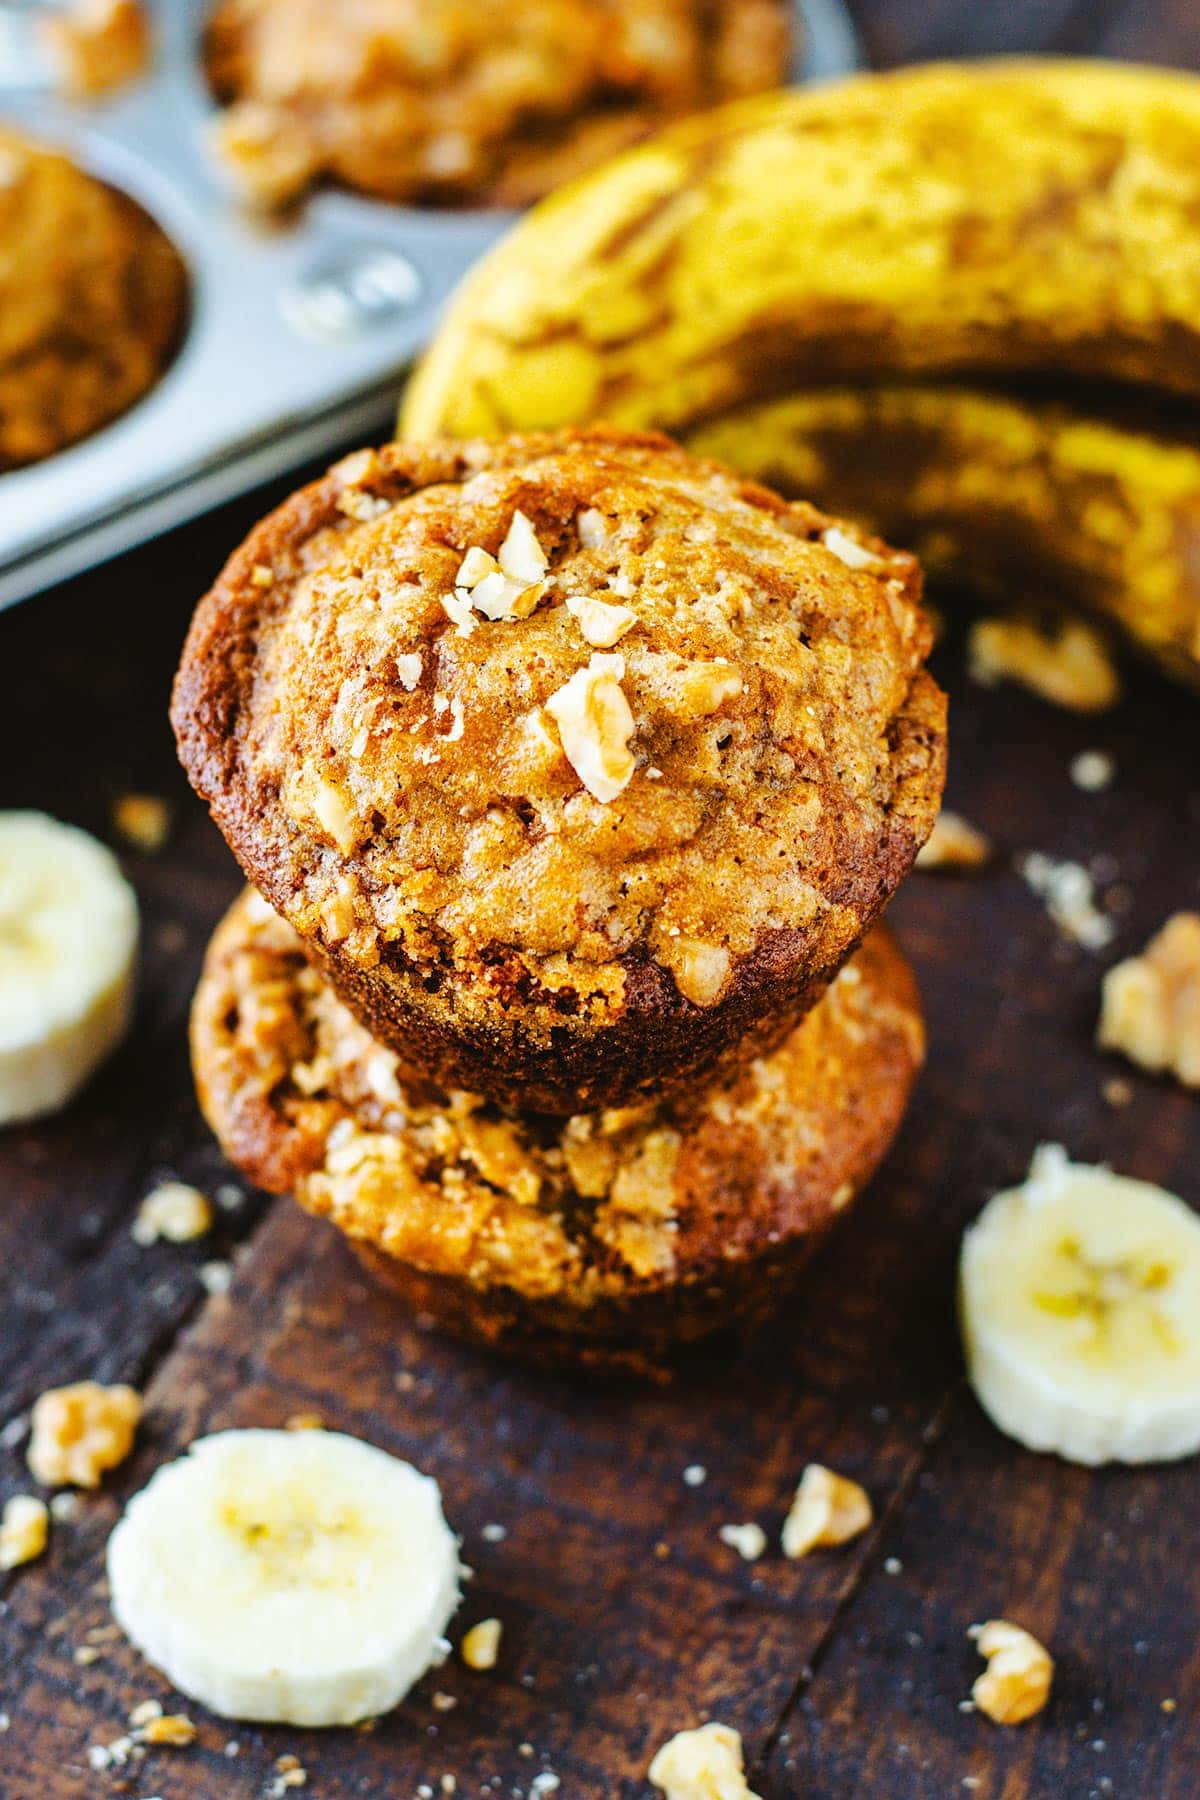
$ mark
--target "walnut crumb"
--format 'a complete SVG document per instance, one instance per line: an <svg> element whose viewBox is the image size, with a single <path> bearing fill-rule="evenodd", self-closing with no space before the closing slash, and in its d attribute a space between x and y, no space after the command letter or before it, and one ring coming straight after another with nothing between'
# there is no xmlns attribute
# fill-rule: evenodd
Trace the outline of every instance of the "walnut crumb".
<svg viewBox="0 0 1200 1800"><path fill-rule="evenodd" d="M97 1486L103 1474L121 1463L129 1453L142 1412L142 1400L133 1388L126 1385L106 1386L86 1381L43 1393L34 1404L31 1417L32 1430L27 1456L28 1466L37 1480L48 1486L71 1485L89 1488Z"/></svg>
<svg viewBox="0 0 1200 1800"><path fill-rule="evenodd" d="M734 1549L744 1561L757 1561L764 1553L767 1543L766 1535L761 1526L752 1522L740 1524L727 1524L720 1527L718 1536L723 1543Z"/></svg>
<svg viewBox="0 0 1200 1800"><path fill-rule="evenodd" d="M113 830L130 847L151 854L161 851L168 841L172 825L172 810L166 801L156 796L131 792L121 796L114 805L112 815Z"/></svg>
<svg viewBox="0 0 1200 1800"><path fill-rule="evenodd" d="M837 526L826 529L822 537L823 545L846 566L858 570L880 570L884 560Z"/></svg>
<svg viewBox="0 0 1200 1800"><path fill-rule="evenodd" d="M937 818L929 838L917 855L916 868L961 871L976 869L985 865L993 856L993 846L985 834L967 821L961 814L944 808Z"/></svg>
<svg viewBox="0 0 1200 1800"><path fill-rule="evenodd" d="M169 1180L145 1195L132 1227L132 1236L139 1245L146 1247L161 1239L174 1243L190 1242L202 1237L211 1229L214 1218L213 1206L199 1189L184 1183Z"/></svg>
<svg viewBox="0 0 1200 1800"><path fill-rule="evenodd" d="M1097 1040L1102 1048L1120 1051L1137 1065L1154 1073L1171 1072L1185 1087L1200 1088L1200 914L1180 912L1171 917L1140 954L1117 964L1104 977Z"/></svg>
<svg viewBox="0 0 1200 1800"><path fill-rule="evenodd" d="M804 1470L782 1532L782 1548L788 1558L801 1558L814 1548L840 1545L856 1537L869 1528L873 1520L873 1507L869 1496L861 1485L814 1462Z"/></svg>
<svg viewBox="0 0 1200 1800"><path fill-rule="evenodd" d="M5 1503L0 1520L0 1571L6 1571L33 1560L44 1553L48 1540L49 1510L43 1501L33 1496L19 1494L13 1496Z"/></svg>
<svg viewBox="0 0 1200 1800"><path fill-rule="evenodd" d="M443 606L465 636L473 629L472 609L495 621L510 621L529 617L544 594L548 560L528 517L519 509L515 511L506 537L496 557L478 545L467 549L456 575L454 603L444 596Z"/></svg>
<svg viewBox="0 0 1200 1800"><path fill-rule="evenodd" d="M1078 620L1067 621L1056 632L1047 632L1028 619L983 619L973 626L968 644L971 678L990 687L1005 679L1014 680L1048 701L1068 709L1083 712L1099 712L1113 706L1120 697L1120 683L1105 640L1094 629Z"/></svg>
<svg viewBox="0 0 1200 1800"><path fill-rule="evenodd" d="M498 1619L490 1618L479 1622L465 1633L460 1646L461 1658L466 1666L477 1671L488 1671L496 1665L502 1633L502 1624Z"/></svg>
<svg viewBox="0 0 1200 1800"><path fill-rule="evenodd" d="M976 1680L972 1689L972 1698L977 1709L998 1724L1014 1724L1024 1721L1042 1710L1049 1696L1054 1670L1053 1660L1039 1641L1022 1628L1004 1620L992 1620L972 1630L978 1651L988 1660L988 1667Z"/></svg>
<svg viewBox="0 0 1200 1800"><path fill-rule="evenodd" d="M648 1769L648 1779L664 1792L667 1800L760 1800L749 1788L745 1778L742 1741L738 1731L717 1722L710 1722L698 1728L679 1732L658 1750Z"/></svg>
<svg viewBox="0 0 1200 1800"><path fill-rule="evenodd" d="M630 608L616 605L593 596L571 595L565 602L568 611L575 619L585 640L592 646L603 649L612 648L637 622L637 616Z"/></svg>
<svg viewBox="0 0 1200 1800"><path fill-rule="evenodd" d="M1040 852L1030 852L1020 860L1020 872L1030 889L1045 901L1050 916L1064 933L1089 950L1099 951L1111 941L1115 929L1112 922L1096 907L1094 886L1091 876L1082 865L1068 861L1059 861Z"/></svg>
<svg viewBox="0 0 1200 1800"><path fill-rule="evenodd" d="M587 667L579 670L547 700L545 709L556 722L563 752L588 791L600 802L609 803L621 793L634 774L635 760L628 746L635 727L632 714L620 683L626 671L623 656L611 654L592 654Z"/></svg>

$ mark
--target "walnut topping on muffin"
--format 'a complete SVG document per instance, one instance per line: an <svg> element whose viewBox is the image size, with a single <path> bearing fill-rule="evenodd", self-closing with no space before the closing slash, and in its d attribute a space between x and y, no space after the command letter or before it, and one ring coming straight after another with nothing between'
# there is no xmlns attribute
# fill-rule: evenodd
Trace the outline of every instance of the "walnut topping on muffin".
<svg viewBox="0 0 1200 1800"><path fill-rule="evenodd" d="M637 766L628 746L634 731L634 718L620 685L625 673L625 660L619 655L592 654L587 667L576 672L564 686L546 699L545 707L557 724L565 755L590 793L601 802L611 802L624 790Z"/></svg>

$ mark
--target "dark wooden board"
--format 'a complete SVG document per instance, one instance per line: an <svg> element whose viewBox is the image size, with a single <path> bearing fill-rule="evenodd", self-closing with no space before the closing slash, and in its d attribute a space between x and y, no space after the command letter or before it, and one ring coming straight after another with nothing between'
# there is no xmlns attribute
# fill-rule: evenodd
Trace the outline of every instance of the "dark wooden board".
<svg viewBox="0 0 1200 1800"><path fill-rule="evenodd" d="M289 1205L248 1194L202 1245L138 1249L128 1231L139 1198L161 1173L180 1174L212 1190L231 1179L197 1115L188 1075L183 1020L206 936L239 882L230 857L178 775L165 719L165 695L192 601L271 494L262 494L0 618L0 806L38 805L107 836L111 799L127 787L170 797L177 823L163 854L125 858L143 903L147 956L136 1032L75 1107L42 1127L0 1135L0 1428L18 1420L45 1385L86 1375L137 1381L149 1398L136 1456L55 1535L48 1557L6 1579L0 1610L0 1800L52 1800L117 1791L169 1800L252 1800L282 1752L300 1755L314 1796L399 1800L453 1772L460 1794L514 1794L551 1766L569 1797L643 1796L648 1756L671 1731L711 1714L741 1728L765 1800L977 1794L987 1800L1190 1797L1200 1791L1198 1607L1200 1600L1200 1497L1196 1467L1089 1473L1019 1451L988 1426L963 1383L951 1301L961 1227L1044 1139L1172 1187L1200 1206L1200 1103L1174 1088L1120 1069L1091 1045L1102 967L1144 940L1170 910L1200 903L1200 769L1195 701L1135 667L1119 710L1081 721L1009 689L985 693L964 679L960 621L937 659L954 701L950 801L991 832L1004 853L989 872L965 880L915 876L892 913L924 983L932 1045L928 1070L894 1156L783 1318L752 1344L717 1343L668 1391L581 1381L518 1369L420 1331L367 1286L342 1244ZM108 1617L100 1582L105 1538L125 1497L198 1432L233 1423L279 1424L301 1409L370 1438L435 1473L475 1569L460 1622L496 1614L506 1627L498 1670L476 1676L453 1660L369 1733L260 1731L197 1716L199 1743L123 1770L91 1771L86 1748L119 1737L131 1706L168 1691L125 1645L109 1643L88 1667L72 1653ZM1187 58L1197 47L1189 8L1024 6L998 10L880 0L862 10L875 57L1037 45ZM1042 1634L1061 1665L1049 1710L1010 1732L959 1709L979 1666L966 1627L1001 1612ZM799 1470L815 1458L864 1480L877 1504L877 1527L857 1544L792 1565L778 1554L778 1529ZM1102 959L1064 943L1012 866L1016 851L1106 860L1118 941ZM1067 773L1072 755L1094 745L1114 751L1119 773L1108 793L1081 795ZM767 1527L772 1548L753 1566L718 1541L719 1526L750 1519ZM0 1449L0 1498L30 1485L11 1431ZM230 1294L209 1297L199 1266L235 1256ZM1113 1110L1101 1087L1114 1073L1129 1073L1133 1102ZM699 1489L681 1480L693 1461L709 1470Z"/></svg>

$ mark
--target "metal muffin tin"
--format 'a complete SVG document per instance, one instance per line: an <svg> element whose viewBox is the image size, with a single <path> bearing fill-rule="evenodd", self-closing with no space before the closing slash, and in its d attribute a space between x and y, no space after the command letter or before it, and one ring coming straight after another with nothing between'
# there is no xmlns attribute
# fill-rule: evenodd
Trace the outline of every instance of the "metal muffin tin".
<svg viewBox="0 0 1200 1800"><path fill-rule="evenodd" d="M125 414L80 443L32 466L0 474L0 607L22 599L336 446L375 435L392 417L401 372L429 338L445 300L464 273L510 226L513 215L498 211L433 210L387 205L333 190L315 193L294 220L276 224L244 210L233 198L205 142L214 110L199 63L199 39L211 0L162 0L156 11L156 58L151 74L106 103L84 107L56 99L33 31L38 5L0 6L0 118L61 147L87 168L140 202L162 225L190 267L191 305L186 335L177 357L154 387ZM803 52L796 79L813 80L845 73L859 64L858 41L839 0L798 0Z"/></svg>

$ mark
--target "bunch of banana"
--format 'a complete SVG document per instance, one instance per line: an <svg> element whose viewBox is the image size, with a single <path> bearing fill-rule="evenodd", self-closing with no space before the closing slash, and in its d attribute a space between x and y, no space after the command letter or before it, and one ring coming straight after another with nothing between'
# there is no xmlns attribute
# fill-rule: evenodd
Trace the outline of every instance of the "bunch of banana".
<svg viewBox="0 0 1200 1800"><path fill-rule="evenodd" d="M401 424L409 436L484 434L598 418L666 428L746 471L850 511L933 554L934 564L1002 589L1038 585L1111 616L1178 675L1200 679L1200 175L1200 79L1184 73L1086 62L1023 61L924 67L755 99L690 120L542 203L465 282L409 392ZM1146 392L1172 396L1170 429L1147 423ZM1048 398L1046 384L1069 376L1071 398ZM1112 404L1118 386L1138 395L1128 412ZM1083 382L1104 384L1104 400L1089 399Z"/></svg>

